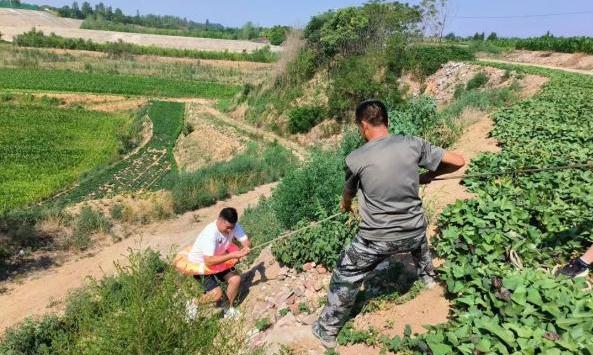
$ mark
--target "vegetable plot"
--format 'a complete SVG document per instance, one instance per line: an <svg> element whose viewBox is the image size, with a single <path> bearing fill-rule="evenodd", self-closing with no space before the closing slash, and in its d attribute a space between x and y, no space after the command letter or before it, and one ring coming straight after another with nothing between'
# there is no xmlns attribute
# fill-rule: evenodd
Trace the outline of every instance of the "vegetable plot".
<svg viewBox="0 0 593 355"><path fill-rule="evenodd" d="M447 261L441 271L449 291L454 295L455 315L452 322L436 328L419 339L393 342L392 350L401 350L403 346L422 351L429 349L436 355L454 352L469 354L496 353L550 353L590 353L593 348L593 297L584 291L585 281L558 279L546 272L556 264L565 262L571 255L581 253L593 240L593 171L574 170L557 172L544 172L530 175L466 181L471 190L477 194L477 199L457 202L442 213L440 221L441 236L435 243L439 257ZM593 104L590 99L593 92L593 78L540 70L522 69L550 76L552 80L538 96L500 111L495 117L496 127L493 133L503 146L501 154L486 154L472 162L470 173L484 173L530 166L552 166L570 163L587 163L593 155ZM521 257L525 267L522 271L511 264L508 255L511 249Z"/></svg>
<svg viewBox="0 0 593 355"><path fill-rule="evenodd" d="M170 172L177 170L173 156L173 150L177 138L181 131L184 115L184 104L180 103L156 101L152 103L148 110L148 114L153 123L153 136L151 140L146 146L110 167L104 170L93 173L87 178L82 180L73 190L56 200L60 202L76 202L86 199L94 199L124 192L154 189L160 187L166 175Z"/></svg>
<svg viewBox="0 0 593 355"><path fill-rule="evenodd" d="M6 89L59 91L105 93L127 95L136 95L166 97L191 97L214 98L228 98L234 96L238 91L238 87L213 82L178 80L127 75L117 75L101 73L90 73L56 70L32 69L14 69L0 68L0 87Z"/></svg>

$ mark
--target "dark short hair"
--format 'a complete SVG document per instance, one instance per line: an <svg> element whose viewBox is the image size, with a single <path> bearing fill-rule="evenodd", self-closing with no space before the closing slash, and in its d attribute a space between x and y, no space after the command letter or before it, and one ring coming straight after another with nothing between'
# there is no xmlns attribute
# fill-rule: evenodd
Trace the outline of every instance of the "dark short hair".
<svg viewBox="0 0 593 355"><path fill-rule="evenodd" d="M231 207L227 207L222 209L219 214L219 217L232 224L236 224L238 220L238 214L236 209Z"/></svg>
<svg viewBox="0 0 593 355"><path fill-rule="evenodd" d="M356 108L355 115L356 122L359 126L363 120L373 126L377 126L382 125L388 126L388 115L386 107L382 101L378 100L373 99L369 100L362 101Z"/></svg>

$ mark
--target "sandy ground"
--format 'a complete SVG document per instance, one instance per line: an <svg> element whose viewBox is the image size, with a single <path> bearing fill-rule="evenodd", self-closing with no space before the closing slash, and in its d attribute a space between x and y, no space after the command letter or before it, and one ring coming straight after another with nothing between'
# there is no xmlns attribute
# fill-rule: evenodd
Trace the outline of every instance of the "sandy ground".
<svg viewBox="0 0 593 355"><path fill-rule="evenodd" d="M560 53L540 51L517 50L494 57L490 55L484 54L479 57L484 59L493 58L513 62L534 64L538 66L579 70L593 73L593 55L589 55L584 53Z"/></svg>
<svg viewBox="0 0 593 355"><path fill-rule="evenodd" d="M191 126L193 131L187 135L180 136L175 147L174 156L178 166L181 170L188 171L194 171L208 164L229 160L244 150L245 144L249 139L232 127L213 124L209 119L210 114L204 111L205 105L194 103L188 103L186 107L185 124ZM217 144L212 144L212 142L217 142Z"/></svg>
<svg viewBox="0 0 593 355"><path fill-rule="evenodd" d="M26 10L0 9L0 31L3 35L3 40L12 41L13 37L19 34L30 31L33 27L48 34L52 32L60 36L71 38L79 38L90 39L99 43L123 41L129 43L147 46L155 46L169 48L192 49L210 51L250 52L266 46L266 44L247 41L200 38L117 32L80 29L81 21L64 19L52 15L46 12ZM278 46L271 46L271 50L276 52L282 49Z"/></svg>
<svg viewBox="0 0 593 355"><path fill-rule="evenodd" d="M541 68L559 70L580 74L593 75L593 70L588 70L569 68L562 67L551 65L545 64L541 64L526 62L520 62L501 59L489 58L479 58L480 61L498 63L518 65L538 67Z"/></svg>
<svg viewBox="0 0 593 355"><path fill-rule="evenodd" d="M24 10L16 9L0 8L0 27L28 27L28 28L41 26L46 27L68 28L75 29L79 29L83 21L81 20L58 17L49 12L45 11Z"/></svg>

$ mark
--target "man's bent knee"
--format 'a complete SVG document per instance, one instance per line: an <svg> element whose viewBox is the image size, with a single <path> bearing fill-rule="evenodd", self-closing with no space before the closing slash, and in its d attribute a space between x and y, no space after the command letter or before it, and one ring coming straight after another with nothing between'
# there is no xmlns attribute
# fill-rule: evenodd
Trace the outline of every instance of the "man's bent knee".
<svg viewBox="0 0 593 355"><path fill-rule="evenodd" d="M217 302L221 300L223 296L223 292L221 288L222 287L217 287L204 294L203 299L204 297L204 301L209 302Z"/></svg>

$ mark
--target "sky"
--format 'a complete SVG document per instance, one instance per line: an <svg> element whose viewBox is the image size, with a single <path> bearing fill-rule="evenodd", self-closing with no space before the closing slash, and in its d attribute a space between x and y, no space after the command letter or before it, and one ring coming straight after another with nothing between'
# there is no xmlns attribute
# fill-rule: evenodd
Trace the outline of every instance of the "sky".
<svg viewBox="0 0 593 355"><path fill-rule="evenodd" d="M549 31L556 35L568 36L579 35L593 36L593 0L572 0L568 1L550 0L448 0L448 16L444 33L454 32L459 35L470 35L476 32L495 32L499 35L523 37L541 35ZM303 27L312 16L330 9L362 4L366 2L361 0L215 0L103 0L104 3L123 10L127 14L135 14L137 9L143 14L175 15L199 22L209 21L229 26L240 26L250 21L263 26L284 25ZM23 2L38 4L45 4L59 7L72 2L71 0L24 0ZM409 0L409 4L417 4L420 0ZM101 1L89 0L92 5ZM567 13L589 12L582 14L567 14ZM538 16L551 14L555 16Z"/></svg>

